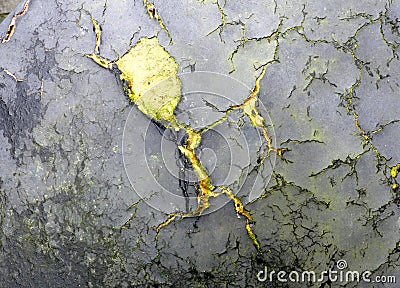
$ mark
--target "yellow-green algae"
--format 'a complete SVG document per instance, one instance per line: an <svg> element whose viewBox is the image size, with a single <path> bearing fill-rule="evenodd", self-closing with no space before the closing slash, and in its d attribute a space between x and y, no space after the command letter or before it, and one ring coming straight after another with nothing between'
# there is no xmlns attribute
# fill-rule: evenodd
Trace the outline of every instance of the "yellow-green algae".
<svg viewBox="0 0 400 288"><path fill-rule="evenodd" d="M398 170L400 167L400 163L392 167L390 173L392 178L396 178L399 172Z"/></svg>
<svg viewBox="0 0 400 288"><path fill-rule="evenodd" d="M176 75L178 71L178 65L165 49L160 45L156 37L150 38L142 38L124 55L116 61L111 61L94 54L86 55L103 67L111 69L112 65L116 64L121 73L120 79L127 82L127 94L131 101L135 103L140 111L152 118L158 120L164 120L172 124L176 129L176 122L174 114L174 110L180 100L180 96L181 84L180 80ZM158 84L162 85L156 89L150 89Z"/></svg>

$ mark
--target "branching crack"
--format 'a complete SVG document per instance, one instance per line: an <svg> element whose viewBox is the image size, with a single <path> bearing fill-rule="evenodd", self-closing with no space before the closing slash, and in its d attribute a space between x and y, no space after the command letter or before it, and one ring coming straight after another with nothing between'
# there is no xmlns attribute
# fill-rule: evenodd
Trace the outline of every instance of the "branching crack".
<svg viewBox="0 0 400 288"><path fill-rule="evenodd" d="M281 156L284 150L272 147L272 141L265 126L264 119L259 113L257 109L258 94L260 89L260 82L268 65L264 65L252 91L243 104L230 107L225 113L225 116L211 124L198 130L186 124L178 122L174 114L174 110L180 98L180 82L177 78L177 64L164 48L159 44L157 38L143 38L122 57L115 61L111 61L93 53L85 55L104 68L112 70L117 66L121 73L120 78L127 83L126 90L130 100L136 104L140 111L152 119L161 121L165 128L170 128L177 131L183 129L186 133L187 138L183 145L178 145L179 152L186 157L197 177L198 182L197 205L195 210L187 212L177 212L169 214L166 220L154 228L158 236L161 229L169 224L178 217L181 219L192 216L199 216L210 206L209 199L223 194L233 201L238 216L243 215L246 219L245 228L255 247L261 252L261 247L252 229L253 219L249 211L245 209L242 202L227 186L214 186L206 170L199 159L196 150L201 142L202 133L227 120L230 112L241 108L244 114L248 117L254 127L262 129L263 134L268 146L268 154L262 161L273 151ZM150 84L156 85L158 81L164 81L170 77L174 78L169 87L170 91L177 93L179 97L173 93L168 96L159 95L155 102L150 98L146 98L145 94ZM160 66L149 74L140 66L142 62L150 61L148 57L157 58ZM95 51L98 46L101 30L94 28L97 33ZM143 83L133 81L138 77L144 77ZM150 51L144 55L140 50ZM135 217L133 215L128 221L125 226ZM160 76L154 76L158 71ZM164 69L169 72L166 76ZM96 26L95 21L92 22Z"/></svg>
<svg viewBox="0 0 400 288"><path fill-rule="evenodd" d="M0 71L1 70L15 81L17 82L21 82L25 80L22 78L17 77L14 73L10 72L9 70L2 67L0 67Z"/></svg>
<svg viewBox="0 0 400 288"><path fill-rule="evenodd" d="M147 11L147 12L151 19L156 19L160 27L166 32L169 39L170 39L170 43L172 43L172 38L168 29L164 23L161 17L158 13L156 8L154 4L146 0L143 0L143 2Z"/></svg>

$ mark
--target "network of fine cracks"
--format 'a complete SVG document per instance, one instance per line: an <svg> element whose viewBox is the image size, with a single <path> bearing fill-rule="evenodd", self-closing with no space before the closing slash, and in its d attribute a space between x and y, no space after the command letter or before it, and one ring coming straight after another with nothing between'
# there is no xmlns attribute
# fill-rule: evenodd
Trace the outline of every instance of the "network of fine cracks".
<svg viewBox="0 0 400 288"><path fill-rule="evenodd" d="M201 144L202 133L227 120L230 112L240 109L243 115L248 118L253 126L261 130L267 145L267 154L261 159L261 163L267 158L271 152L277 153L284 161L291 162L282 157L286 148L273 147L264 119L257 110L258 95L260 88L260 82L264 77L267 67L271 64L278 62L279 40L285 38L288 32L293 31L307 42L315 45L322 43L332 45L337 49L346 53L350 53L359 69L360 74L356 81L348 90L346 94L341 95L342 103L348 112L354 119L354 124L363 140L364 144L368 149L353 158L349 157L344 160L339 159L332 161L332 164L320 171L309 176L312 177L343 164L349 165L351 171L344 177L357 176L354 163L369 150L374 151L379 166L383 166L385 171L390 171L387 181L391 183L392 191L398 191L397 174L400 164L390 167L386 164L386 160L372 143L372 135L381 131L387 126L397 121L393 121L382 126L375 131L367 132L360 126L358 114L353 103L354 97L354 90L360 85L364 64L362 60L357 58L354 53L355 47L347 43L341 44L334 40L330 41L324 39L318 40L309 39L305 34L302 26L306 17L305 7L303 7L303 18L298 26L294 26L281 31L283 20L281 20L276 30L269 35L261 38L246 38L246 26L242 23L227 23L225 17L226 15L220 4L216 2L219 11L221 15L221 25L209 33L210 34L218 30L222 41L222 33L226 25L233 25L242 24L243 33L238 45L228 58L235 70L234 57L247 42L264 40L276 42L273 59L259 67L253 67L260 71L252 91L242 104L229 107L225 112L225 116L208 126L198 130L188 125L178 122L173 114L163 119L166 127L177 130L182 128L187 134L186 144L177 147L190 163L198 178L198 204L196 209L187 213L177 212L169 214L166 220L154 228L157 233L157 238L161 229L177 219L200 215L210 206L209 198L224 195L231 199L234 204L237 215L245 217L247 232L257 250L261 252L261 246L252 229L253 219L249 211L245 209L240 199L226 186L214 186L206 170L202 165L194 150ZM100 31L94 19L92 19L96 36L95 54L86 55L100 65L108 69L118 62L105 59L98 56L100 37ZM152 3L144 1L147 12L151 18L156 19L160 26L168 35L171 41L170 34ZM359 32L366 27L377 22L383 23L385 15L380 15L375 19L368 15L354 15L354 17L363 17L369 21L359 27L349 41L356 38ZM309 87L314 79L326 81L331 85L335 85L326 78L327 71L321 76L325 79L320 79L310 75L308 83L304 90ZM387 41L382 34L385 43L393 49L394 54L398 46ZM301 143L308 141L290 140Z"/></svg>
<svg viewBox="0 0 400 288"><path fill-rule="evenodd" d="M96 40L95 43L95 53L85 55L106 69L111 69L116 65L121 72L121 79L127 82L126 91L131 101L136 104L143 113L150 118L160 121L167 128L178 130L182 129L186 132L187 138L184 145L178 145L178 149L188 160L197 176L198 183L197 208L194 210L186 213L182 212L177 212L169 214L166 220L154 228L157 233L157 238L161 229L169 224L177 218L181 219L193 216L200 216L210 205L209 198L224 195L230 199L233 203L238 217L244 216L246 221L245 226L247 232L257 250L262 253L261 246L256 237L252 229L252 225L254 221L249 211L245 209L243 204L239 197L228 187L224 186L214 186L206 170L199 159L195 151L201 143L202 134L217 125L227 120L230 112L237 110L241 110L243 115L246 116L254 127L261 130L267 145L267 152L261 160L260 166L272 151L282 157L284 149L272 147L272 140L270 136L264 119L257 109L258 96L260 89L260 81L264 77L267 65L260 67L261 71L255 82L255 86L242 104L229 107L225 112L225 116L211 124L207 126L197 130L189 125L179 122L174 115L174 109L179 100L171 96L171 99L158 99L165 103L153 111L152 104L133 87L133 80L135 76L128 68L129 65L133 64L135 52L139 43L146 42L153 42L145 49L160 49L160 55L165 53L169 59L168 61L172 61L168 53L158 43L154 38L143 38L123 56L113 62L98 55L101 35L101 30L96 20L92 18ZM176 68L174 63L169 63L172 71ZM169 76L176 77L176 71Z"/></svg>

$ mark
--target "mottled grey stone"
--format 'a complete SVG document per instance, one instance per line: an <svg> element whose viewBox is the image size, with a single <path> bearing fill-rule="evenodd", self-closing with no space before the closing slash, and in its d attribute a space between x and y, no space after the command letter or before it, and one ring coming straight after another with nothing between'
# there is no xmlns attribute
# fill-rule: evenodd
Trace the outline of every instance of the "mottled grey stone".
<svg viewBox="0 0 400 288"><path fill-rule="evenodd" d="M0 282L6 287L200 287L305 287L306 283L259 282L256 274L265 267L271 270L321 271L335 268L338 260L347 260L348 270L371 271L373 275L394 275L399 279L400 203L399 178L390 176L390 169L400 161L398 145L399 133L399 1L153 1L170 35L148 14L142 1L31 0L28 11L17 19L14 33L8 42L0 43ZM229 120L204 133L202 142L197 150L214 183L228 185L242 200L254 219L251 225L260 245L260 254L245 229L245 217L236 215L233 203L223 195L210 199L210 214L174 220L157 234L154 228L168 218L154 203L180 209L162 189L148 185L150 180L179 195L182 191L176 176L179 172L176 146L185 136L182 130L174 132L155 124L129 102L117 72L102 68L83 55L94 52L95 37L91 17L102 27L100 55L113 61L121 57L142 37L156 37L179 65L184 94L176 110L178 120L201 128L222 117L232 104L242 104L265 65L265 74L260 83L258 110L263 117L274 147L285 149L281 157L271 150L269 156L261 129L255 128L239 109L231 112ZM127 164L124 133L136 135L133 143L143 148ZM212 79L199 78L187 89L185 77L195 71L214 72ZM148 178L131 179L125 169L149 170ZM346 287L395 287L395 284L348 283ZM0 38L4 40L12 13L0 25ZM345 283L324 281L312 287L342 287ZM196 207L195 188L192 184L190 208Z"/></svg>

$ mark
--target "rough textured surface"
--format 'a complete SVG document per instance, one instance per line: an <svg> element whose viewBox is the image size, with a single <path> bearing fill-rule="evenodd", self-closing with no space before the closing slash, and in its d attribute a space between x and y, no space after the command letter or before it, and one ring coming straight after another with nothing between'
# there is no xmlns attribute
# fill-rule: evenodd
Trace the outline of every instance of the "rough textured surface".
<svg viewBox="0 0 400 288"><path fill-rule="evenodd" d="M3 0L0 4L0 13L8 13L12 11L17 5L17 4L22 1L16 0Z"/></svg>
<svg viewBox="0 0 400 288"><path fill-rule="evenodd" d="M268 284L274 287L396 287L396 284L321 281L312 283L259 282L256 274L266 266L270 270L322 271L335 268L338 260L346 259L349 270L372 271L371 280L380 275L394 275L400 282L400 200L399 177L393 168L400 163L398 144L400 135L400 63L398 49L400 42L400 1L248 1L139 1L31 0L27 12L16 19L15 30L8 42L0 43L0 281L6 287L264 287ZM231 202L213 213L172 222L157 233L153 228L167 219L165 214L149 206L132 187L124 169L122 144L124 125L137 125L127 121L131 107L118 74L99 66L84 55L94 52L96 39L92 18L103 28L99 52L102 57L115 60L122 56L142 38L157 37L159 42L177 63L179 72L206 71L228 74L255 90L259 79L258 106L272 138L272 144L285 150L281 156L273 151L264 158L265 144L248 118L239 113L232 116L239 130L226 123L218 128L234 139L243 134L251 150L262 151L250 158L251 164L238 177L238 182L244 181L239 194L254 219L252 227L261 248L258 252L245 226L243 217L239 219ZM214 163L227 163L229 155L217 151L224 142L210 132L204 135L200 149L206 168L213 169L212 154L206 155L208 146L220 158ZM207 123L208 117L218 117L230 105L218 98L209 98L206 106L211 109L201 116L192 109L186 118L189 123ZM154 122L145 135L154 142L143 150L150 155L161 140L160 127ZM191 109L196 102L183 97L175 113ZM178 191L180 186L177 179L161 173L160 179ZM6 37L12 13L0 25L0 40ZM218 182L224 164L219 164L211 178ZM246 199L252 188L261 196L249 203ZM155 172L160 165L149 156ZM14 13L19 13L24 5L20 2Z"/></svg>
<svg viewBox="0 0 400 288"><path fill-rule="evenodd" d="M20 1L18 0L4 0L0 2L0 24L4 19L17 5Z"/></svg>

